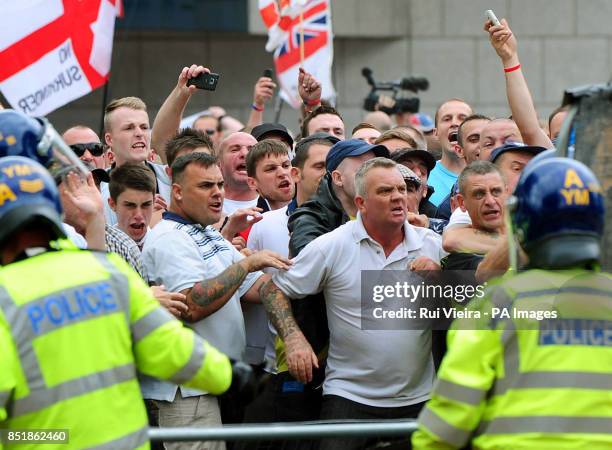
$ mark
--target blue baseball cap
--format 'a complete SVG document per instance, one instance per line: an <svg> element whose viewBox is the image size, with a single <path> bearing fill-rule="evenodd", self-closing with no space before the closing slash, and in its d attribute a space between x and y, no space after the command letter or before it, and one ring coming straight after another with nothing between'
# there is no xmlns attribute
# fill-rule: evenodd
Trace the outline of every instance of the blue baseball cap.
<svg viewBox="0 0 612 450"><path fill-rule="evenodd" d="M369 151L372 151L376 157L382 157L389 158L390 154L387 148L383 144L375 145L369 144L363 140L355 139L341 141L332 146L329 151L326 158L326 168L329 173L336 169L345 158L350 157L359 156Z"/></svg>
<svg viewBox="0 0 612 450"><path fill-rule="evenodd" d="M410 123L424 133L427 133L431 131L436 127L432 119L429 115L422 113L417 113L410 116Z"/></svg>
<svg viewBox="0 0 612 450"><path fill-rule="evenodd" d="M523 143L517 142L506 142L501 146L494 149L491 153L489 160L493 162L502 154L509 151L519 151L528 153L535 156L547 150L546 148L538 146L530 146Z"/></svg>

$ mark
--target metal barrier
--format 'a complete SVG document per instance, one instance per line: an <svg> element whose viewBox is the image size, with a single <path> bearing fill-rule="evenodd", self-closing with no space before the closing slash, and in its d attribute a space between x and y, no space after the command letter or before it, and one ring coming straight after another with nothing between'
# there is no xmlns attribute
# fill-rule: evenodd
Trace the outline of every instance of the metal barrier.
<svg viewBox="0 0 612 450"><path fill-rule="evenodd" d="M366 421L334 422L303 422L271 423L240 425L229 425L213 428L149 428L149 438L153 441L207 441L222 440L226 441L245 440L253 440L316 439L332 437L407 437L417 429L416 420L403 420L401 421L380 421L376 422Z"/></svg>

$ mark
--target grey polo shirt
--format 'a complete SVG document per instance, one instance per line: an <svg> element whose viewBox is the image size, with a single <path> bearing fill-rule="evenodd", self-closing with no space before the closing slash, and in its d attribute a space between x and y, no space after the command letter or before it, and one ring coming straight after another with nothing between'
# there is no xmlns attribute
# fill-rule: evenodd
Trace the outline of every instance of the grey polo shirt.
<svg viewBox="0 0 612 450"><path fill-rule="evenodd" d="M336 395L364 404L379 407L399 407L419 403L428 399L435 376L431 352L431 330L361 330L361 270L405 270L410 262L420 256L425 256L439 263L441 237L429 229L414 227L407 222L404 226L404 240L386 258L382 246L368 235L358 214L356 219L314 240L301 251L290 270L276 273L273 277L275 283L289 298L302 298L315 293L323 292L326 302L330 341L325 380L323 387L324 395Z"/></svg>

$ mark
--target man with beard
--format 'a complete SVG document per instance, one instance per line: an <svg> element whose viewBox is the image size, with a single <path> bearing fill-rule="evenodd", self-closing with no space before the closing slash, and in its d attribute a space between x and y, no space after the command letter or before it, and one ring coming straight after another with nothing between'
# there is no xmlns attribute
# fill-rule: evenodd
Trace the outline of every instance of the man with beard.
<svg viewBox="0 0 612 450"><path fill-rule="evenodd" d="M434 188L434 192L429 200L437 207L449 193L459 174L465 166L465 160L458 155L455 148L457 142L458 130L459 125L469 116L472 114L472 109L464 100L454 98L442 103L435 113L435 123L436 127L434 133L439 140L442 150L442 158L436 163L436 167L431 172L429 178L429 184Z"/></svg>

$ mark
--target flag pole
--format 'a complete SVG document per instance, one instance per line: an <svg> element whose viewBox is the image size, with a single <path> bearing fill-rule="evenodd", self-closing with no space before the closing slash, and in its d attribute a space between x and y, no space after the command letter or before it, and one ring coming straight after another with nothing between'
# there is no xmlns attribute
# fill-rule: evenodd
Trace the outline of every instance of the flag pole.
<svg viewBox="0 0 612 450"><path fill-rule="evenodd" d="M110 74L104 85L103 91L103 95L101 112L101 116L99 130L99 136L102 142L105 143L104 134L104 114L105 108L108 102L108 96L110 80Z"/></svg>
<svg viewBox="0 0 612 450"><path fill-rule="evenodd" d="M283 101L279 91L276 96L274 109L275 117L274 121L275 123L279 123L280 121L280 117L282 110L283 105Z"/></svg>
<svg viewBox="0 0 612 450"><path fill-rule="evenodd" d="M303 17L303 5L301 5L300 8L300 12L299 16L300 20L300 28L299 26L300 34L300 63L302 68L304 68L304 38Z"/></svg>

